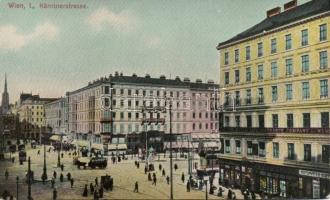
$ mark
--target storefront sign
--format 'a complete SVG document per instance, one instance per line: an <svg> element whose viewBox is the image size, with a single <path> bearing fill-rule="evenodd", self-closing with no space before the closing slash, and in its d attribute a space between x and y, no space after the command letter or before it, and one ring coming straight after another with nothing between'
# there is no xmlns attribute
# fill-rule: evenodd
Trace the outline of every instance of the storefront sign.
<svg viewBox="0 0 330 200"><path fill-rule="evenodd" d="M307 176L312 177L318 178L329 179L330 181L330 174L328 173L317 172L313 171L303 170L299 170L299 175Z"/></svg>

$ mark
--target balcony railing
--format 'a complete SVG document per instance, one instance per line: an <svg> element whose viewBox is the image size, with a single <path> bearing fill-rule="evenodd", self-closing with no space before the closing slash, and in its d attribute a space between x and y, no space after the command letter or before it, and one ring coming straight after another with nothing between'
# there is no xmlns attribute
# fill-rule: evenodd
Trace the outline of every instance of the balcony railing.
<svg viewBox="0 0 330 200"><path fill-rule="evenodd" d="M257 133L290 133L309 134L329 134L330 136L330 128L256 128L238 127L224 127L219 129L222 132L238 132Z"/></svg>

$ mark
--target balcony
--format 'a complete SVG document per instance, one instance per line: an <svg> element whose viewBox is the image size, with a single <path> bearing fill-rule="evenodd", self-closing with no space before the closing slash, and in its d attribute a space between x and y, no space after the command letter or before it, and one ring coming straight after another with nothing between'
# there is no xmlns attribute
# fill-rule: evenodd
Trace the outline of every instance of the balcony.
<svg viewBox="0 0 330 200"><path fill-rule="evenodd" d="M330 128L257 128L237 127L224 127L219 129L221 130L219 131L226 132L237 132L256 133L289 133L308 134L326 134L330 135Z"/></svg>

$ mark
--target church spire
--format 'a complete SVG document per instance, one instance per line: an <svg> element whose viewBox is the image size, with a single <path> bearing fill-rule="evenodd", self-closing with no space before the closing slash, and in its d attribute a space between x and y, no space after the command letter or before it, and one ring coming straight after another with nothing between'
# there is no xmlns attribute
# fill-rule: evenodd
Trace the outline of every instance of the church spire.
<svg viewBox="0 0 330 200"><path fill-rule="evenodd" d="M4 92L7 93L7 77L5 72L5 79Z"/></svg>

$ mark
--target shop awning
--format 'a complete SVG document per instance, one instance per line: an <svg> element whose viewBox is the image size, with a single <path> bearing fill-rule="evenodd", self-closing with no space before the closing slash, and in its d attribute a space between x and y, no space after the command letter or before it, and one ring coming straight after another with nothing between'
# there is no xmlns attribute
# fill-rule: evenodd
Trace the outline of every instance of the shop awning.
<svg viewBox="0 0 330 200"><path fill-rule="evenodd" d="M58 135L52 135L50 138L50 140L55 141L61 141L61 137Z"/></svg>
<svg viewBox="0 0 330 200"><path fill-rule="evenodd" d="M205 141L204 146L210 148L216 148L220 146L215 142L206 142Z"/></svg>
<svg viewBox="0 0 330 200"><path fill-rule="evenodd" d="M81 147L85 147L89 146L89 141L78 140L77 143L78 146Z"/></svg>
<svg viewBox="0 0 330 200"><path fill-rule="evenodd" d="M116 149L121 150L126 150L127 148L127 144L108 144L108 150L118 150Z"/></svg>
<svg viewBox="0 0 330 200"><path fill-rule="evenodd" d="M93 143L91 147L91 148L99 150L103 150L103 144L101 144Z"/></svg>

